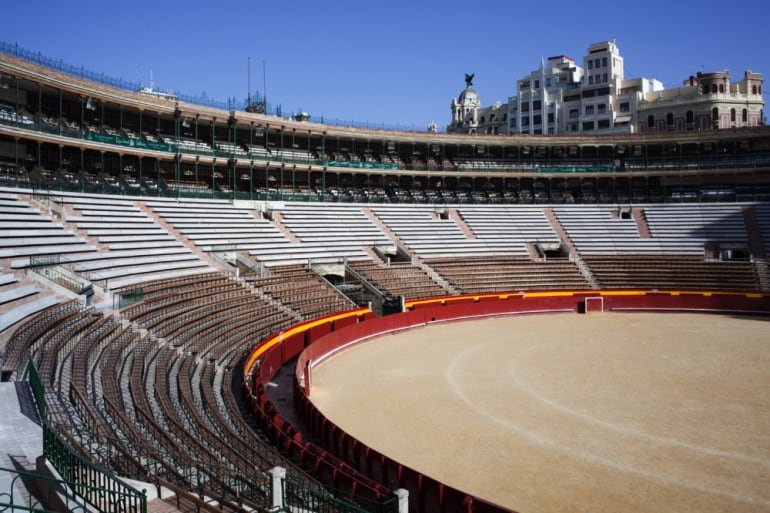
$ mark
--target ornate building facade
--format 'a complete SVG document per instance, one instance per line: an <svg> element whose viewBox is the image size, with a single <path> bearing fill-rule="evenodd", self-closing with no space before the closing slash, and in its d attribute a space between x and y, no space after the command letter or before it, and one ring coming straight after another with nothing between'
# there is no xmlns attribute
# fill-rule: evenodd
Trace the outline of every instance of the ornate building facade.
<svg viewBox="0 0 770 513"><path fill-rule="evenodd" d="M729 72L700 73L686 80L681 87L666 90L660 81L647 78L625 78L623 58L616 43L612 40L590 45L580 65L565 54L542 59L540 67L517 81L517 95L509 98L507 104L497 103L489 107L482 107L478 93L469 85L452 104L452 121L447 127L447 132L456 133L497 135L501 134L552 135L569 134L596 135L639 132L703 130L762 125L764 121L763 79L761 74L746 71L743 80L731 83Z"/></svg>

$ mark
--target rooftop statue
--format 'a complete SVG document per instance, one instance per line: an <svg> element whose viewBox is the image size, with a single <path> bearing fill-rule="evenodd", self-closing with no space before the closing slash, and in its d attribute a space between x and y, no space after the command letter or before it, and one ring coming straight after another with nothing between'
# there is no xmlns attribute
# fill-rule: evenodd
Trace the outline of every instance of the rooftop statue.
<svg viewBox="0 0 770 513"><path fill-rule="evenodd" d="M475 75L476 74L467 74L466 72L465 77L466 86L469 87L472 85L472 81Z"/></svg>

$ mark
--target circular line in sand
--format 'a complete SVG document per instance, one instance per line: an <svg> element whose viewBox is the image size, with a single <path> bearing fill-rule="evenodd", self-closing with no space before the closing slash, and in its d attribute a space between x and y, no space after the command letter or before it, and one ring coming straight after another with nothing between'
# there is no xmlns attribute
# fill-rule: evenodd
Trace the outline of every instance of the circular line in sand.
<svg viewBox="0 0 770 513"><path fill-rule="evenodd" d="M313 401L325 415L351 435L400 462L459 489L525 513L540 511L769 511L770 411L770 321L699 315L622 314L590 315L559 314L546 316L521 316L436 325L375 339L337 355L314 369Z"/></svg>

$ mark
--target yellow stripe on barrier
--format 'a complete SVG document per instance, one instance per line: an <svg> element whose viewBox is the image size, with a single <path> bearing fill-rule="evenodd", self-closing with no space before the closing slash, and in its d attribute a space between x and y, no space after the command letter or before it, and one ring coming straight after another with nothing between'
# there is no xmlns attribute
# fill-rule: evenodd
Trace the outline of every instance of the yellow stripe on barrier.
<svg viewBox="0 0 770 513"><path fill-rule="evenodd" d="M525 292L523 295L524 298L533 298L556 297L568 297L573 296L577 293L583 293L587 291L538 291L536 292Z"/></svg>
<svg viewBox="0 0 770 513"><path fill-rule="evenodd" d="M600 296L642 296L647 294L650 292L647 290L624 290L622 291L598 291Z"/></svg>
<svg viewBox="0 0 770 513"><path fill-rule="evenodd" d="M357 317L370 312L369 308L361 308L359 309L345 312L321 318L294 326L269 339L257 347L249 356L244 367L244 375L250 374L255 363L268 351L287 338L306 331L312 328L350 317Z"/></svg>
<svg viewBox="0 0 770 513"><path fill-rule="evenodd" d="M466 301L478 301L484 298L497 298L502 296L496 294L489 294L485 295L465 295L445 297L424 299L409 301L405 302L405 307L408 309L418 305L440 304L444 305L449 302Z"/></svg>

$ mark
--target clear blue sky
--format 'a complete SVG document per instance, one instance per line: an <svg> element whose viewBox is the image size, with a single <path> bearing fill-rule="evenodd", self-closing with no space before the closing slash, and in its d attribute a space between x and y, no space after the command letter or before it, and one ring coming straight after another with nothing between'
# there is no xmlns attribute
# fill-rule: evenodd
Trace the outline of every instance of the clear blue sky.
<svg viewBox="0 0 770 513"><path fill-rule="evenodd" d="M262 62L266 65L267 101L287 113L301 110L330 119L422 127L433 121L443 128L450 120L450 103L464 88L464 73L475 73L474 85L485 107L515 94L515 81L539 66L541 58L565 53L581 62L589 44L615 38L625 61L626 78L642 76L661 80L666 88L678 86L691 73L729 69L733 78L741 78L745 69L761 72L770 83L770 2L753 0L738 3L682 0L630 2L518 1L395 0L375 2L345 0L241 1L76 1L16 1L5 7L0 39L92 71L149 85L151 69L156 89L171 90L223 100L247 97L247 61L251 61L251 90L263 92Z"/></svg>

